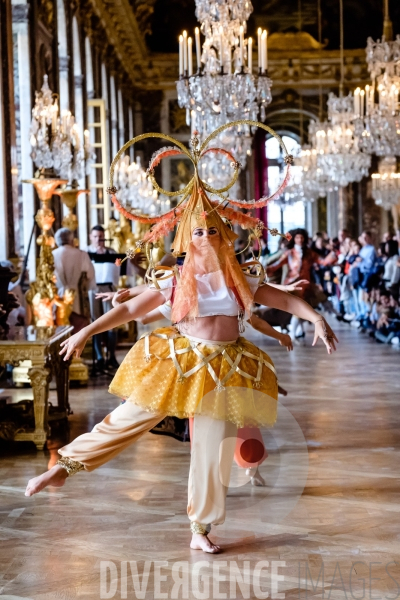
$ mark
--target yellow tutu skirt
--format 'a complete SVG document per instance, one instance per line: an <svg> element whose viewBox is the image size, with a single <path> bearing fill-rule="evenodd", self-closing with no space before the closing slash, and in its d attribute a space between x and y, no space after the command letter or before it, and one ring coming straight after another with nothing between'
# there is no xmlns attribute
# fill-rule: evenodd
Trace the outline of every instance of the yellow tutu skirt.
<svg viewBox="0 0 400 600"><path fill-rule="evenodd" d="M278 389L276 372L272 361L267 354L242 337L232 343L202 341L182 335L175 327L158 328L140 339L127 354L110 385L110 392L151 412L160 412L181 418L192 417L196 414L206 415L213 418L231 421L239 427L250 426L272 426L276 420Z"/></svg>

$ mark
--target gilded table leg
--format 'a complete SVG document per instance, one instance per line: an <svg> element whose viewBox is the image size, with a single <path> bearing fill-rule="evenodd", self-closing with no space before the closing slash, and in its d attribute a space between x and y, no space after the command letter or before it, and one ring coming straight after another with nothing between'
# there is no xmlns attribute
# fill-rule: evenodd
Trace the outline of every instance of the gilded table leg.
<svg viewBox="0 0 400 600"><path fill-rule="evenodd" d="M50 368L55 376L56 383L58 408L60 415L66 418L70 414L72 414L69 403L69 369L71 360L65 361L63 359L59 354L61 347L59 342L51 346L46 366Z"/></svg>
<svg viewBox="0 0 400 600"><path fill-rule="evenodd" d="M43 366L34 366L29 369L28 373L33 391L34 401L35 430L34 435L34 442L38 450L42 450L46 441L48 429L47 423L49 388L49 384L51 376L51 371Z"/></svg>

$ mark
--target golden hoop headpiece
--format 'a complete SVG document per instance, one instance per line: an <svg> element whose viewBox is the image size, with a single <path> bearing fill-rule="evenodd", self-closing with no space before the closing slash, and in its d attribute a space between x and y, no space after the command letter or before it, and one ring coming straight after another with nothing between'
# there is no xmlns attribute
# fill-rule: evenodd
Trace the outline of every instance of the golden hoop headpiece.
<svg viewBox="0 0 400 600"><path fill-rule="evenodd" d="M244 228L253 229L258 238L265 226L257 217L232 209L228 205L239 208L250 210L263 207L270 201L280 196L289 181L290 173L290 166L293 162L293 156L288 153L284 143L279 135L267 125L253 120L238 120L221 126L209 135L201 145L196 133L190 142L191 150L179 141L168 135L160 133L146 133L135 137L126 143L118 152L114 158L110 167L109 186L106 190L112 195L112 201L116 209L129 219L154 225L153 229L144 236L143 240L137 243L138 249L142 248L146 243L155 242L174 228L180 220L189 203L188 199L196 187L206 199L208 210L200 213L206 215L215 210L219 217L224 217ZM208 147L211 141L217 137L220 133L229 128L246 125L263 129L276 138L283 151L286 170L284 178L278 189L271 196L264 196L257 200L237 200L229 198L227 192L237 182L241 165L229 151L216 147ZM162 148L152 156L147 173L155 190L168 197L175 198L181 197L176 206L163 215L151 216L136 214L120 203L116 196L117 190L114 186L113 180L115 166L128 148L138 142L148 138L158 138L172 142L175 146ZM184 188L177 191L169 191L162 188L155 179L154 170L164 157L183 155L191 161L194 167L194 175ZM225 187L217 189L212 187L202 180L199 174L198 166L202 158L211 153L222 154L232 161L233 173L231 180ZM208 198L205 191L218 196L220 200L212 200ZM273 235L278 235L278 230L270 230Z"/></svg>

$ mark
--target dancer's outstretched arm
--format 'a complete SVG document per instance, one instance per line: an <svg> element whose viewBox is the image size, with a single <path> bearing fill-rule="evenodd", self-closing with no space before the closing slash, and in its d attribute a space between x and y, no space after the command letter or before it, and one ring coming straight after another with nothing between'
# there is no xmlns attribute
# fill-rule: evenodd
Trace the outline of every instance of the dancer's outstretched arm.
<svg viewBox="0 0 400 600"><path fill-rule="evenodd" d="M283 291L290 292L298 291L302 291L304 286L308 284L309 284L309 280L303 279L291 284L286 284L286 285L267 282L269 286L279 289Z"/></svg>
<svg viewBox="0 0 400 600"><path fill-rule="evenodd" d="M154 290L147 290L138 296L117 306L77 333L61 343L62 348L59 354L64 355L64 360L68 360L73 355L79 358L89 337L94 335L114 328L147 314L150 311L165 303L165 298L161 292Z"/></svg>
<svg viewBox="0 0 400 600"><path fill-rule="evenodd" d="M315 345L319 337L325 344L329 355L336 349L335 344L338 340L327 322L322 318L320 314L316 311L306 302L300 298L265 284L259 287L254 297L255 302L269 307L279 309L311 322L315 324L315 331L313 345Z"/></svg>
<svg viewBox="0 0 400 600"><path fill-rule="evenodd" d="M95 294L96 299L101 299L105 301L112 301L116 299L116 298L120 301L117 303L130 299L139 295L148 289L148 287L145 283L131 288L126 288L120 289L116 292L104 292Z"/></svg>

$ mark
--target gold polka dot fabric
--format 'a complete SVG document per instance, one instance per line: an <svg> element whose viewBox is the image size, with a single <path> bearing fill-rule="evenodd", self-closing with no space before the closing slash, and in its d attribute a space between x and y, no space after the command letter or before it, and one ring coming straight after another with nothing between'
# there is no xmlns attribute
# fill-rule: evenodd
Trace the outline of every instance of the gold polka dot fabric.
<svg viewBox="0 0 400 600"><path fill-rule="evenodd" d="M157 329L134 345L123 361L110 385L109 391L114 394L138 405L151 412L159 411L178 418L192 417L196 414L203 414L213 418L231 421L239 427L250 426L272 426L276 419L278 390L275 371L272 360L252 343L241 337L234 343L227 346L220 346L216 343L193 342L181 334L173 327Z"/></svg>

